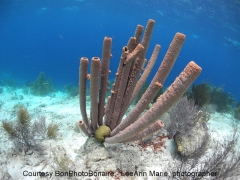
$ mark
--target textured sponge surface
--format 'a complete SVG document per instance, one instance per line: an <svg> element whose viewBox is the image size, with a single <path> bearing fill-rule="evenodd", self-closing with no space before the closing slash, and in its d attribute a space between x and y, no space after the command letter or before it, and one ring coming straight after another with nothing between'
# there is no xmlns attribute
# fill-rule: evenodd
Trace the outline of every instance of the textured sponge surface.
<svg viewBox="0 0 240 180"><path fill-rule="evenodd" d="M100 125L102 126L99 126L95 132L95 136L98 141L104 141L105 137L110 136L110 133L111 131L109 127L105 125Z"/></svg>

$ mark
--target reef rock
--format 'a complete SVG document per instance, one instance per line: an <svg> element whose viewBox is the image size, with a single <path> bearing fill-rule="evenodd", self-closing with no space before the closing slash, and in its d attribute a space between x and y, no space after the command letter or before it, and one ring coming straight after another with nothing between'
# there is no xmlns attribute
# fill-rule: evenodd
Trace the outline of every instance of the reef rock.
<svg viewBox="0 0 240 180"><path fill-rule="evenodd" d="M177 149L179 153L185 157L200 157L205 151L208 143L209 137L208 129L206 123L207 122L201 121L203 122L199 122L187 133L186 134L178 133L174 136L174 139L177 145Z"/></svg>
<svg viewBox="0 0 240 180"><path fill-rule="evenodd" d="M135 167L140 165L140 157L139 155L134 148L135 147L127 147L124 145L119 144L111 146L105 147L103 143L98 141L93 137L89 137L85 143L79 150L75 151L75 153L79 154L82 159L84 160L85 168L87 170L107 172L111 171L115 172L119 171L122 172L131 171L135 171Z"/></svg>

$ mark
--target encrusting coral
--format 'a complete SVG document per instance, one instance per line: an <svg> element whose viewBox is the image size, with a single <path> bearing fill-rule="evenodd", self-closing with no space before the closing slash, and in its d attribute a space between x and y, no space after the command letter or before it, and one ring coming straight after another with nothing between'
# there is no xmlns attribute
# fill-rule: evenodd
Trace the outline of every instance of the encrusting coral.
<svg viewBox="0 0 240 180"><path fill-rule="evenodd" d="M95 136L98 141L104 141L105 137L108 137L109 136L111 131L109 127L105 125L100 125L102 126L99 126L95 132Z"/></svg>
<svg viewBox="0 0 240 180"><path fill-rule="evenodd" d="M142 40L140 40L143 32L143 26L139 25L137 26L134 37L130 37L128 44L122 48L122 52L116 77L112 90L107 102L105 102L107 88L108 84L109 64L111 56L112 39L108 37L104 37L102 56L102 61L97 57L93 57L91 63L91 75L88 74L88 60L85 56L80 59L79 87L80 109L82 116L82 121L79 121L79 125L83 132L89 136L96 134L97 130L101 125L105 125L109 127L111 131L110 135L104 139L105 142L110 143L128 142L138 140L155 132L162 128L165 125L158 119L174 105L174 104L185 92L188 88L199 75L202 69L193 61L189 62L185 68L175 80L168 88L149 109L145 111L163 85L174 64L184 42L186 37L183 33L176 33L162 62L159 68L147 89L133 109L132 109L124 120L122 120L127 110L145 82L153 67L160 50L160 45L156 45L151 57L147 64L146 68L144 69L146 62L146 55L150 41L155 21L150 19L147 24ZM86 81L90 76L90 94L91 104L90 119L87 115L86 108ZM100 85L98 86L99 81Z"/></svg>

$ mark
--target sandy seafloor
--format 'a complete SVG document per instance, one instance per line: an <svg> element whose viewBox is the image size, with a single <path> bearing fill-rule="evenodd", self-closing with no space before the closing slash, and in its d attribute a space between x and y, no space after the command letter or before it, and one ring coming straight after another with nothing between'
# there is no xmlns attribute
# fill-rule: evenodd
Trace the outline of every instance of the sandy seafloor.
<svg viewBox="0 0 240 180"><path fill-rule="evenodd" d="M81 156L75 153L77 149L78 149L83 145L87 138L82 132L76 132L76 122L81 119L78 97L69 97L68 93L56 92L48 96L34 96L30 94L24 94L23 89L14 89L3 87L3 91L0 96L0 120L7 120L16 121L16 113L13 107L17 104L23 104L28 110L32 118L32 121L36 120L38 116L42 115L46 116L46 123L47 125L52 122L58 124L59 128L59 133L56 139L51 139L47 138L41 142L45 149L45 155L35 155L34 153L30 155L23 155L14 153L12 143L9 139L7 134L4 132L2 127L0 127L0 177L3 177L16 180L35 179L49 179L51 178L44 178L28 176L23 176L23 171L33 172L38 171L49 172L54 171L51 166L51 149L59 145L65 149L67 155L73 163L76 159L81 159ZM164 167L169 166L169 162L175 163L172 160L171 153L174 146L173 140L165 139L166 143L166 148L154 153L150 147L143 151L139 146L135 147L136 154L140 155L141 166L144 166L145 171L161 171ZM214 112L216 113L211 114L209 122L207 123L211 134L211 139L217 140L221 140L232 132L232 124L236 121L235 125L240 129L240 123L230 114L221 114ZM132 145L118 144L114 146L116 152L122 153L124 148L126 150L132 148ZM163 179L165 178L153 177L122 177L122 179ZM78 179L112 179L114 178L98 177L87 177L83 178L79 177ZM84 169L84 163L79 163L75 169L75 170L80 171ZM62 179L68 179L66 176ZM208 152L212 152L209 148ZM52 179L58 179L53 177Z"/></svg>

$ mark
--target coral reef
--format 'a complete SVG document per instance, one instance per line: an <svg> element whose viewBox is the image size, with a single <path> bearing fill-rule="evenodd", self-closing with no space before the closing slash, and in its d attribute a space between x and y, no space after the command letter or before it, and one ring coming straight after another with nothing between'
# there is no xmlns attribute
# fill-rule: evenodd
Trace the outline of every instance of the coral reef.
<svg viewBox="0 0 240 180"><path fill-rule="evenodd" d="M64 86L64 88L65 92L69 94L70 97L74 97L78 95L78 88L71 83L70 83Z"/></svg>
<svg viewBox="0 0 240 180"><path fill-rule="evenodd" d="M3 84L5 87L6 85L8 89L9 88L12 90L17 89L15 88L19 87L19 83L14 79L11 77L6 77L8 78L4 79Z"/></svg>
<svg viewBox="0 0 240 180"><path fill-rule="evenodd" d="M179 100L169 111L169 116L167 116L165 120L163 120L165 124L165 127L163 127L167 130L168 134L171 138L175 135L180 133L181 134L188 134L191 129L196 125L200 117L201 117L197 110L198 106L196 106L193 100L187 100L189 99L185 96L179 99Z"/></svg>
<svg viewBox="0 0 240 180"><path fill-rule="evenodd" d="M217 88L213 86L211 86L210 95L211 96L210 103L215 104L217 107L216 111L217 110L219 112L230 112L232 110L232 106L234 105L235 100L234 98L230 93L224 92L223 88Z"/></svg>
<svg viewBox="0 0 240 180"><path fill-rule="evenodd" d="M156 45L151 57L147 64L146 68L144 68L146 62L145 58L150 41L155 21L150 19L147 24L142 40L140 40L143 32L143 26L139 25L137 26L134 37L130 38L127 46L123 47L119 65L114 84L107 102L105 103L106 92L108 88L109 61L112 56L111 51L112 39L108 37L104 37L102 56L102 61L97 57L93 57L91 63L91 74L88 74L88 60L85 56L80 59L79 88L80 108L83 120L79 123L80 127L86 135L94 135L99 126L103 124L109 127L112 130L110 136L105 138L104 142L111 143L126 142L138 140L161 129L165 125L160 121L158 121L159 117L169 110L174 104L185 92L201 72L201 68L195 62L191 61L180 74L171 85L163 94L159 96L157 100L148 110L144 112L162 87L175 62L185 40L185 35L180 33L176 33L162 62L152 81L147 89L133 109L132 109L124 120L123 118L127 110L145 82L148 76L151 71L156 60L160 49L160 45ZM86 110L86 87L87 79L90 79L90 93L91 105L90 120L87 115ZM140 78L139 78L143 68L144 70ZM100 80L100 86L97 85Z"/></svg>
<svg viewBox="0 0 240 180"><path fill-rule="evenodd" d="M108 137L109 136L111 131L109 127L105 125L100 125L102 126L99 126L97 130L95 132L95 136L97 140L101 142L102 141L104 141L105 137Z"/></svg>
<svg viewBox="0 0 240 180"><path fill-rule="evenodd" d="M219 112L230 112L235 101L233 96L229 93L225 92L224 91L222 87L218 88L214 86L209 83L203 83L201 84L193 85L190 91L189 90L186 94L191 100L191 98L194 99L195 102L200 108L204 106L205 105L212 104L216 106L216 110Z"/></svg>
<svg viewBox="0 0 240 180"><path fill-rule="evenodd" d="M186 134L179 133L174 136L174 139L177 145L177 149L180 154L186 158L197 158L203 155L207 149L207 144L208 146L210 136L208 130L207 126L206 126L205 122L199 122Z"/></svg>
<svg viewBox="0 0 240 180"><path fill-rule="evenodd" d="M160 152L164 149L166 149L166 147L164 139L167 138L169 139L169 136L165 135L160 135L162 136L159 136L155 139L145 139L138 142L138 145L142 147L144 150L148 147L151 147L152 148L154 152Z"/></svg>
<svg viewBox="0 0 240 180"><path fill-rule="evenodd" d="M177 145L177 149L181 156L188 157L197 157L202 155L206 150L209 138L209 134L206 122L209 118L208 114L197 110L198 108L192 99L188 100L188 97L184 96L169 110L169 115L164 117L165 128L167 131L170 138L174 138L175 142Z"/></svg>
<svg viewBox="0 0 240 180"><path fill-rule="evenodd" d="M75 150L75 153L79 154L81 158L82 160L83 158L83 165L81 165L81 166L83 170L87 170L91 169L93 171L98 171L107 172L111 171L115 172L119 171L125 173L123 172L135 171L137 167L141 165L140 157L140 153L138 153L139 147L128 146L128 148L121 147L122 151L121 149L120 152L118 147L114 145L108 144L109 145L107 148L105 144L104 144L93 137L90 137L78 150ZM77 161L81 159L80 158L75 161L77 165Z"/></svg>
<svg viewBox="0 0 240 180"><path fill-rule="evenodd" d="M210 88L208 84L206 83L201 83L203 84L194 85L192 86L191 91L188 95L189 98L193 98L196 104L200 107L202 107L204 105L209 103L210 101Z"/></svg>
<svg viewBox="0 0 240 180"><path fill-rule="evenodd" d="M53 92L53 88L52 86L51 79L46 79L46 76L44 72L41 72L37 78L34 82L30 84L30 88L32 93L36 95L45 95L50 93Z"/></svg>
<svg viewBox="0 0 240 180"><path fill-rule="evenodd" d="M240 162L240 153L236 146L238 140L237 129L233 129L233 132L231 136L224 138L223 143L219 142L212 142L212 147L210 148L214 151L210 151L200 158L194 157L186 159L185 157L181 157L181 161L176 161L170 165L164 170L172 172L189 172L190 176L186 176L186 174L181 177L174 176L173 179L192 179L197 180L209 178L212 179L239 179L240 173L240 168L239 170ZM194 172L205 172L205 174L200 175Z"/></svg>

